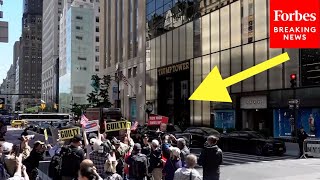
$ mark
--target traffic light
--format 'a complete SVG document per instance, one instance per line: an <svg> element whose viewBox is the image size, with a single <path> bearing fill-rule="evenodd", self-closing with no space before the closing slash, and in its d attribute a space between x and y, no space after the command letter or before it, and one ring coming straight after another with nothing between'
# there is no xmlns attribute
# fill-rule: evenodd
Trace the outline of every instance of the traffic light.
<svg viewBox="0 0 320 180"><path fill-rule="evenodd" d="M297 78L296 74L291 74L290 77L291 88L295 88L297 85Z"/></svg>

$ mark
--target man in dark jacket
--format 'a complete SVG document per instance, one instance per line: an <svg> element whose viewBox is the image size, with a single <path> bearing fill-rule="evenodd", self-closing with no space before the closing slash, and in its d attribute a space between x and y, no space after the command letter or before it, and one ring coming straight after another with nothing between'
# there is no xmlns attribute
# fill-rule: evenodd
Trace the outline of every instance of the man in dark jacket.
<svg viewBox="0 0 320 180"><path fill-rule="evenodd" d="M301 157L303 154L303 143L306 138L307 140L308 135L304 130L304 129L305 128L301 127L297 134L298 141L300 153L299 157Z"/></svg>
<svg viewBox="0 0 320 180"><path fill-rule="evenodd" d="M45 153L46 148L44 143L40 141L36 141L34 144L34 146L30 154L23 162L24 166L25 165L27 173L28 173L30 180L36 180L38 175L38 173L37 169L39 166L39 162L43 160L44 156L44 151Z"/></svg>
<svg viewBox="0 0 320 180"><path fill-rule="evenodd" d="M200 155L198 163L203 167L203 180L219 180L220 176L220 165L222 164L223 158L223 154L221 149L216 145L218 140L218 138L212 135L207 138L207 144L203 150L202 151Z"/></svg>

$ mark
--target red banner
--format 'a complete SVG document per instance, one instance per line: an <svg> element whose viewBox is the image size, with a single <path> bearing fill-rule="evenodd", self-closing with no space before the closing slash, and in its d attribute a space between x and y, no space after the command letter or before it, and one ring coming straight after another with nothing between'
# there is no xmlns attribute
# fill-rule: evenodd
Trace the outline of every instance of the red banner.
<svg viewBox="0 0 320 180"><path fill-rule="evenodd" d="M152 114L150 114L148 122L148 126L157 126L161 124L162 123L166 123L167 125L169 118L164 116Z"/></svg>

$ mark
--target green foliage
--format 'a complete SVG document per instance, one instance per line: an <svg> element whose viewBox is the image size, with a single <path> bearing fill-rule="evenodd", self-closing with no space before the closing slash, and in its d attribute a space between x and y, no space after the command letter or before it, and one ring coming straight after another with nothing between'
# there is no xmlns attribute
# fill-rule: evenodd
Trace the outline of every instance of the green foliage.
<svg viewBox="0 0 320 180"><path fill-rule="evenodd" d="M90 107L103 107L107 108L111 107L112 104L111 103L109 100L109 90L111 79L110 75L106 76L105 75L101 78L97 75L93 75L91 79L92 81L91 86L93 87L93 91L87 95L87 99L90 104Z"/></svg>
<svg viewBox="0 0 320 180"><path fill-rule="evenodd" d="M75 103L70 106L72 106L71 111L72 113L73 111L74 115L78 116L79 118L82 114L82 112L86 110L89 106L90 105L84 104L77 104Z"/></svg>

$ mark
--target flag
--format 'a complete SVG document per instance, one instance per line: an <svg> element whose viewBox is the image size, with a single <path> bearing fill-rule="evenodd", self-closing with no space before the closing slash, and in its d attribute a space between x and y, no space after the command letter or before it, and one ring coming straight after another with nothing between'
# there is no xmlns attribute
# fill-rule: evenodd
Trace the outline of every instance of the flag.
<svg viewBox="0 0 320 180"><path fill-rule="evenodd" d="M85 127L89 119L83 114L81 117L80 124L83 126L81 127Z"/></svg>
<svg viewBox="0 0 320 180"><path fill-rule="evenodd" d="M137 129L138 125L138 121L134 121L136 122L131 126L131 130L134 131Z"/></svg>
<svg viewBox="0 0 320 180"><path fill-rule="evenodd" d="M122 79L124 83L127 87L128 85L128 81L126 77L124 76L122 72L121 72L120 77L121 81Z"/></svg>

